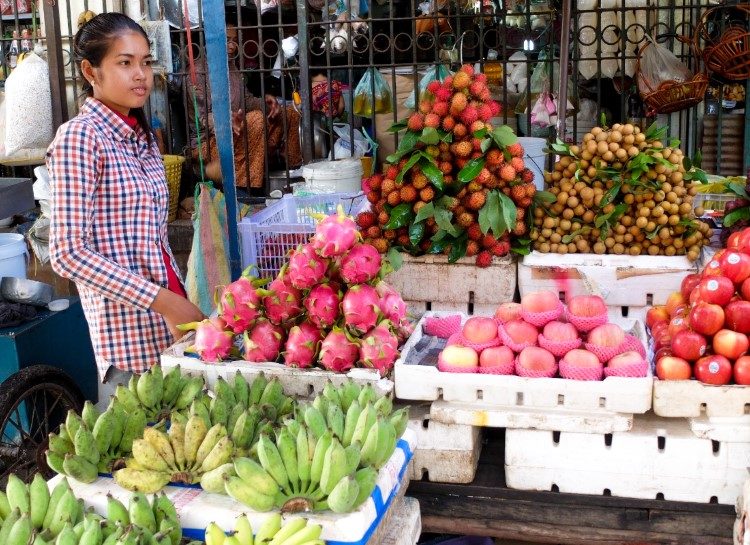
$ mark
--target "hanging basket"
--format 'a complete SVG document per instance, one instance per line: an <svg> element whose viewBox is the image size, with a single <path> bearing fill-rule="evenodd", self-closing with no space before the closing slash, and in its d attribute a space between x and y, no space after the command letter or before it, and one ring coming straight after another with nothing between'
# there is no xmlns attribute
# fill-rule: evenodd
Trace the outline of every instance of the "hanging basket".
<svg viewBox="0 0 750 545"><path fill-rule="evenodd" d="M750 78L750 32L747 27L750 4L738 4L717 6L706 10L702 15L696 27L695 40L695 49L702 57L707 69L728 80L744 80ZM727 21L728 25L720 29L715 28L717 23L722 27L722 20L726 14L732 13L728 10L733 10L744 18L744 22L736 19Z"/></svg>
<svg viewBox="0 0 750 545"><path fill-rule="evenodd" d="M653 45L649 42L639 51L636 63L636 71L640 96L649 109L658 114L667 114L686 109L699 104L703 99L708 86L709 80L705 72L699 70L691 79L684 81L666 80L656 87L640 76L640 60L643 52ZM675 36L681 42L693 46L692 39L682 36ZM700 59L696 53L697 66L700 64ZM696 49L692 48L694 55Z"/></svg>

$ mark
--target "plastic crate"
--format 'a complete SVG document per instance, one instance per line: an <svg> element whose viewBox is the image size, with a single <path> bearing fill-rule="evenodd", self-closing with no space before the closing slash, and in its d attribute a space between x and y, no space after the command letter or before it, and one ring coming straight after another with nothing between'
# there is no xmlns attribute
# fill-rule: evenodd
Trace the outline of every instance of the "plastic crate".
<svg viewBox="0 0 750 545"><path fill-rule="evenodd" d="M704 207L704 214L700 218L712 218L720 227L725 213L725 207L727 203L734 200L738 197L732 193L726 194L704 193L699 193L694 196L692 204L693 208Z"/></svg>
<svg viewBox="0 0 750 545"><path fill-rule="evenodd" d="M337 211L337 207L341 205L345 213L351 215L356 214L364 200L364 194L333 193L329 194L303 197L287 195L275 203L245 219L239 225L239 232L241 240L243 269L253 264L257 269L256 274L262 278L274 278L285 261L289 251L300 244L304 244L315 231L315 214L331 215Z"/></svg>

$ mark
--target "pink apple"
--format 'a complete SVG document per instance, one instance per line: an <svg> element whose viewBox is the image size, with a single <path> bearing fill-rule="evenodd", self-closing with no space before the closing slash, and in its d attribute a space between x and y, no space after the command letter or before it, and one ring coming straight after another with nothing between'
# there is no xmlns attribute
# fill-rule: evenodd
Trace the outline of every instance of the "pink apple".
<svg viewBox="0 0 750 545"><path fill-rule="evenodd" d="M479 356L479 365L482 367L496 367L510 365L515 361L515 355L509 347L505 346L485 348Z"/></svg>
<svg viewBox="0 0 750 545"><path fill-rule="evenodd" d="M557 321L553 321L546 324L543 330L543 334L546 339L552 341L558 341L562 342L575 340L579 338L577 329L571 324Z"/></svg>
<svg viewBox="0 0 750 545"><path fill-rule="evenodd" d="M479 357L476 351L472 348L455 345L451 345L444 348L439 357L439 366L448 366L458 368L464 368L469 369L478 367Z"/></svg>
<svg viewBox="0 0 750 545"><path fill-rule="evenodd" d="M507 302L500 305L496 310L494 314L495 319L503 323L520 318L522 308L520 303Z"/></svg>
<svg viewBox="0 0 750 545"><path fill-rule="evenodd" d="M633 365L641 364L643 362L643 358L638 352L634 351L627 351L612 358L608 361L607 366L611 368L627 367Z"/></svg>
<svg viewBox="0 0 750 545"><path fill-rule="evenodd" d="M674 355L688 361L695 361L704 355L707 347L707 343L705 337L696 332L688 330L681 330L673 337L671 347Z"/></svg>
<svg viewBox="0 0 750 545"><path fill-rule="evenodd" d="M607 313L607 307L605 302L601 297L593 295L579 295L579 296L572 297L568 303L568 310L572 315L580 317L595 317Z"/></svg>
<svg viewBox="0 0 750 545"><path fill-rule="evenodd" d="M497 323L493 318L477 316L468 319L464 325L462 331L463 337L472 343L481 344L489 342L493 340L497 337Z"/></svg>
<svg viewBox="0 0 750 545"><path fill-rule="evenodd" d="M588 342L591 344L604 347L617 347L621 345L625 339L625 333L621 327L616 324L608 323L595 327L588 335Z"/></svg>
<svg viewBox="0 0 750 545"><path fill-rule="evenodd" d="M533 371L549 371L555 368L556 362L554 355L545 349L537 347L527 347L522 350L518 357L518 365Z"/></svg>
<svg viewBox="0 0 750 545"><path fill-rule="evenodd" d="M572 349L563 358L566 364L577 367L588 368L601 368L602 365L597 356L593 353L587 350L581 349Z"/></svg>
<svg viewBox="0 0 750 545"><path fill-rule="evenodd" d="M529 293L522 297L521 302L522 307L526 312L537 313L553 311L559 308L560 302L558 295L551 291L542 291L538 292Z"/></svg>
<svg viewBox="0 0 750 545"><path fill-rule="evenodd" d="M727 329L722 329L714 335L712 343L714 353L724 356L731 360L735 360L746 353L750 345L748 338L745 334Z"/></svg>
<svg viewBox="0 0 750 545"><path fill-rule="evenodd" d="M513 342L517 344L537 344L538 332L536 327L522 320L512 320L504 324L504 329Z"/></svg>

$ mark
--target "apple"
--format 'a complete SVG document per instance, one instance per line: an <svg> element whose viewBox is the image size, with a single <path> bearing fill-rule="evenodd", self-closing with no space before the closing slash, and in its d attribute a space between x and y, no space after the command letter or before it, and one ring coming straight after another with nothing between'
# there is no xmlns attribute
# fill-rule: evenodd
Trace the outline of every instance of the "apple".
<svg viewBox="0 0 750 545"><path fill-rule="evenodd" d="M535 313L547 312L557 310L560 306L560 300L558 294L551 291L546 290L543 291L528 293L521 298L521 303L522 307L526 312Z"/></svg>
<svg viewBox="0 0 750 545"><path fill-rule="evenodd" d="M682 279L680 292L685 300L689 300L690 295L701 279L701 274L697 273L692 273L694 274L689 274Z"/></svg>
<svg viewBox="0 0 750 545"><path fill-rule="evenodd" d="M750 253L750 230L744 229L739 232L737 245L736 249L744 253Z"/></svg>
<svg viewBox="0 0 750 545"><path fill-rule="evenodd" d="M581 349L572 349L563 358L566 364L577 367L587 368L591 367L596 368L602 368L603 366L595 354L587 350Z"/></svg>
<svg viewBox="0 0 750 545"><path fill-rule="evenodd" d="M496 310L494 314L495 319L503 323L507 322L511 320L518 319L521 317L521 312L522 308L520 303L507 302L500 305Z"/></svg>
<svg viewBox="0 0 750 545"><path fill-rule="evenodd" d="M655 345L654 350L658 351L663 348L668 347L671 349L672 337L668 333L664 333L659 337L655 337Z"/></svg>
<svg viewBox="0 0 750 545"><path fill-rule="evenodd" d="M514 343L519 344L537 344L538 332L535 326L519 319L520 320L511 320L503 325L505 331Z"/></svg>
<svg viewBox="0 0 750 545"><path fill-rule="evenodd" d="M695 288L690 295L689 300L689 305L693 305L700 301L700 293L696 286L696 290Z"/></svg>
<svg viewBox="0 0 750 545"><path fill-rule="evenodd" d="M724 310L721 306L703 302L699 302L690 310L689 317L689 325L695 331L704 335L710 336L714 334L723 327L725 320L725 315Z"/></svg>
<svg viewBox="0 0 750 545"><path fill-rule="evenodd" d="M664 346L655 351L654 360L657 361L663 357L669 356L673 356L673 353L671 349L671 346ZM670 339L670 343L671 345L671 341Z"/></svg>
<svg viewBox="0 0 750 545"><path fill-rule="evenodd" d="M698 289L700 293L700 300L705 302L719 305L723 307L729 303L735 293L734 283L728 278L724 276L703 277L698 285Z"/></svg>
<svg viewBox="0 0 750 545"><path fill-rule="evenodd" d="M641 364L643 362L643 358L638 352L634 351L628 351L611 358L608 362L606 366L612 368L627 367L633 365Z"/></svg>
<svg viewBox="0 0 750 545"><path fill-rule="evenodd" d="M659 321L651 329L652 337L656 339L664 333L667 333L668 331L669 322L663 322Z"/></svg>
<svg viewBox="0 0 750 545"><path fill-rule="evenodd" d="M665 307L663 306L656 306L649 308L646 314L646 323L649 329L653 331L654 325L658 322L667 322L670 320L670 316Z"/></svg>
<svg viewBox="0 0 750 545"><path fill-rule="evenodd" d="M750 276L750 255L741 252L736 250L728 250L720 257L720 265L723 275L731 280L735 284L741 283Z"/></svg>
<svg viewBox="0 0 750 545"><path fill-rule="evenodd" d="M457 345L445 346L439 357L438 366L441 370L446 367L470 370L477 368L479 361L479 357L477 353L474 349Z"/></svg>
<svg viewBox="0 0 750 545"><path fill-rule="evenodd" d="M678 332L689 329L689 325L686 319L679 317L674 317L670 322L667 331L670 337L674 337Z"/></svg>
<svg viewBox="0 0 750 545"><path fill-rule="evenodd" d="M692 370L690 363L684 359L672 356L665 356L658 359L656 365L656 373L658 378L662 380L687 380L691 378Z"/></svg>
<svg viewBox="0 0 750 545"><path fill-rule="evenodd" d="M688 330L681 330L673 337L671 347L675 356L682 358L688 361L695 361L704 355L707 347L707 343L705 337L696 332Z"/></svg>
<svg viewBox="0 0 750 545"><path fill-rule="evenodd" d="M739 291L743 298L743 299L748 300L750 301L750 278L747 278L741 285Z"/></svg>
<svg viewBox="0 0 750 545"><path fill-rule="evenodd" d="M496 321L492 318L479 316L475 316L468 319L463 327L462 334L465 339L475 344L481 344L489 342L493 340L497 337L498 329Z"/></svg>
<svg viewBox="0 0 750 545"><path fill-rule="evenodd" d="M750 346L750 342L745 334L727 329L722 329L715 334L712 343L714 353L724 356L730 360L734 360L745 354Z"/></svg>
<svg viewBox="0 0 750 545"><path fill-rule="evenodd" d="M722 275L720 260L721 252L717 252L714 256L706 265L702 273L703 277L710 276L718 276Z"/></svg>
<svg viewBox="0 0 750 545"><path fill-rule="evenodd" d="M738 332L747 334L750 333L750 301L737 300L729 303L724 310L726 316L725 325L728 328Z"/></svg>
<svg viewBox="0 0 750 545"><path fill-rule="evenodd" d="M728 237L726 247L728 249L738 249L740 244L740 239L741 231L735 231Z"/></svg>
<svg viewBox="0 0 750 545"><path fill-rule="evenodd" d="M625 339L625 333L621 327L616 324L608 323L595 327L588 335L588 343L603 347L611 347L615 348L620 346Z"/></svg>
<svg viewBox="0 0 750 545"><path fill-rule="evenodd" d="M686 299L682 295L680 292L672 292L668 297L665 305L666 309L670 316L674 316L674 312L675 308L686 303Z"/></svg>
<svg viewBox="0 0 750 545"><path fill-rule="evenodd" d="M730 361L726 357L716 354L700 358L695 364L694 369L695 377L700 381L706 384L717 385L725 385L729 383L732 377L732 366Z"/></svg>
<svg viewBox="0 0 750 545"><path fill-rule="evenodd" d="M568 310L572 315L580 317L596 317L601 315L607 313L607 307L605 302L601 297L594 295L579 295L579 296L572 297L568 303Z"/></svg>
<svg viewBox="0 0 750 545"><path fill-rule="evenodd" d="M498 346L484 349L479 356L479 363L480 367L497 367L509 365L512 365L515 359L515 355L509 347L505 346Z"/></svg>
<svg viewBox="0 0 750 545"><path fill-rule="evenodd" d="M750 356L742 356L735 361L733 368L734 383L742 385L750 385Z"/></svg>
<svg viewBox="0 0 750 545"><path fill-rule="evenodd" d="M550 371L555 368L556 362L554 355L545 349L538 347L526 347L519 353L517 361L518 365L532 371Z"/></svg>
<svg viewBox="0 0 750 545"><path fill-rule="evenodd" d="M544 336L547 340L561 342L574 341L579 338L578 332L572 324L558 321L553 321L548 323L544 326L543 333Z"/></svg>

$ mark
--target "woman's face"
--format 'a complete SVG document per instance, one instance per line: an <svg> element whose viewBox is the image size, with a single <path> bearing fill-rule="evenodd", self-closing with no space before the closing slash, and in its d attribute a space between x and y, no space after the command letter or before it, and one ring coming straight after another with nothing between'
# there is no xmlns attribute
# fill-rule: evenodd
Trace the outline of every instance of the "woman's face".
<svg viewBox="0 0 750 545"><path fill-rule="evenodd" d="M90 72L93 77L93 96L112 109L127 116L131 109L143 107L147 100L153 86L153 73L152 64L153 60L147 40L140 34L136 32L127 32L117 36L111 43L109 50L98 68L90 67ZM88 77L87 70L83 73Z"/></svg>

